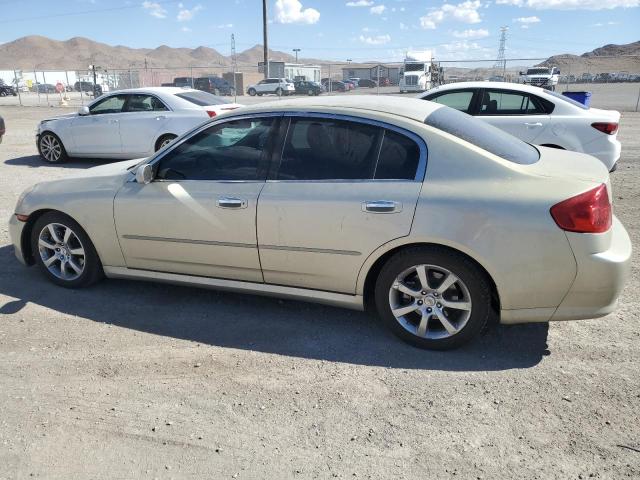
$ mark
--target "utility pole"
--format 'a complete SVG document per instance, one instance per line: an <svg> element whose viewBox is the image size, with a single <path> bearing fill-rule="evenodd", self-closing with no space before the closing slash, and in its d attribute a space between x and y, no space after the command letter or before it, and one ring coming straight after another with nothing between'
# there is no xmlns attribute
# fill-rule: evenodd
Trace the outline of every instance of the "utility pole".
<svg viewBox="0 0 640 480"><path fill-rule="evenodd" d="M236 81L237 61L236 57L235 38L234 34L231 34L231 51L233 66L233 76L234 98L234 102L237 102L237 90Z"/></svg>
<svg viewBox="0 0 640 480"><path fill-rule="evenodd" d="M498 52L495 63L493 68L502 70L503 81L506 73L506 58L505 54L507 33L508 27L504 26L500 28L501 33L499 47Z"/></svg>
<svg viewBox="0 0 640 480"><path fill-rule="evenodd" d="M298 61L298 52L302 51L301 50L300 48L294 48L293 50L295 53L295 62L297 65Z"/></svg>
<svg viewBox="0 0 640 480"><path fill-rule="evenodd" d="M264 72L264 79L269 78L269 72L268 49L268 42L267 19L267 4L266 0L263 0L263 50Z"/></svg>

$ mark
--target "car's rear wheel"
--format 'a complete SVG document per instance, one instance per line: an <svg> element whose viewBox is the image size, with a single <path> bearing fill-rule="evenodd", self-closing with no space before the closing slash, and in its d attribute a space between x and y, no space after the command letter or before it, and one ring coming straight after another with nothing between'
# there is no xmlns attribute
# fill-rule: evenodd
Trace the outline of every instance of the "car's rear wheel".
<svg viewBox="0 0 640 480"><path fill-rule="evenodd" d="M162 136L157 140L155 148L155 151L157 151L169 144L178 136L171 134L167 134Z"/></svg>
<svg viewBox="0 0 640 480"><path fill-rule="evenodd" d="M215 88L213 92L214 95L219 96L220 96L220 90L217 88Z"/></svg>
<svg viewBox="0 0 640 480"><path fill-rule="evenodd" d="M59 137L51 132L45 132L38 138L38 148L41 158L48 163L61 163L67 160L67 153Z"/></svg>
<svg viewBox="0 0 640 480"><path fill-rule="evenodd" d="M103 276L102 266L94 246L82 227L70 217L59 212L49 212L37 219L33 226L31 236L31 248L36 262L47 277L54 283L67 288L78 288L87 286L100 280Z"/></svg>
<svg viewBox="0 0 640 480"><path fill-rule="evenodd" d="M309 89L308 92L308 96L313 96L315 94L313 89Z"/></svg>
<svg viewBox="0 0 640 480"><path fill-rule="evenodd" d="M248 94L251 96L255 96L256 94L257 93L255 89L251 88L248 90Z"/></svg>
<svg viewBox="0 0 640 480"><path fill-rule="evenodd" d="M6 96L6 92L4 91L0 91L0 97L4 97Z"/></svg>
<svg viewBox="0 0 640 480"><path fill-rule="evenodd" d="M384 323L400 338L413 345L421 348L443 350L459 347L477 335L487 323L491 310L491 287L485 273L474 263L462 255L446 249L436 247L432 248L413 248L402 251L392 257L381 269L375 288L375 299L378 312Z"/></svg>
<svg viewBox="0 0 640 480"><path fill-rule="evenodd" d="M275 92L276 95L278 96L282 96L283 92L282 88L278 87Z"/></svg>

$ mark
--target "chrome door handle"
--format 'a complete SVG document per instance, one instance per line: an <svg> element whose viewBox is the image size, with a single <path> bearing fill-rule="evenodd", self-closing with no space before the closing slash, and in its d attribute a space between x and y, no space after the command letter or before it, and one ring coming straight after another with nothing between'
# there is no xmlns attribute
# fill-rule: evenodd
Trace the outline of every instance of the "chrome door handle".
<svg viewBox="0 0 640 480"><path fill-rule="evenodd" d="M529 123L525 122L525 126L530 127L541 127L542 125L543 124L539 122Z"/></svg>
<svg viewBox="0 0 640 480"><path fill-rule="evenodd" d="M402 204L398 202L382 200L377 201L367 201L362 203L362 211L373 213L396 213L402 211Z"/></svg>
<svg viewBox="0 0 640 480"><path fill-rule="evenodd" d="M217 206L221 208L236 209L242 209L247 208L247 201L239 198L233 197L219 197L217 201Z"/></svg>
<svg viewBox="0 0 640 480"><path fill-rule="evenodd" d="M120 121L116 119L113 119L109 120L109 123L114 123L114 124L119 122Z"/></svg>
<svg viewBox="0 0 640 480"><path fill-rule="evenodd" d="M155 116L156 120L160 120L168 118L165 116L167 115L161 115L156 117Z"/></svg>

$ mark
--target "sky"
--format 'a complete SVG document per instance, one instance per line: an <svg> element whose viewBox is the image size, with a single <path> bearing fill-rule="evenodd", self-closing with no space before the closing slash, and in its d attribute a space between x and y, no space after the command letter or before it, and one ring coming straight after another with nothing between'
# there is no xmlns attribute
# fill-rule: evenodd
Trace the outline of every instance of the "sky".
<svg viewBox="0 0 640 480"><path fill-rule="evenodd" d="M543 58L560 53L583 53L608 43L627 43L640 40L640 0L470 0L462 1L390 0L268 0L269 42L271 48L291 53L294 48L301 48L300 57L347 61L401 61L406 51L431 49L438 60L493 59L497 54L501 26L507 26L506 58ZM153 48L163 44L173 47L209 46L229 55L231 33L235 35L237 52L262 42L262 0L58 0L28 0L29 8L22 8L25 0L0 0L0 44L27 35L41 35L60 40L81 36L112 45Z"/></svg>

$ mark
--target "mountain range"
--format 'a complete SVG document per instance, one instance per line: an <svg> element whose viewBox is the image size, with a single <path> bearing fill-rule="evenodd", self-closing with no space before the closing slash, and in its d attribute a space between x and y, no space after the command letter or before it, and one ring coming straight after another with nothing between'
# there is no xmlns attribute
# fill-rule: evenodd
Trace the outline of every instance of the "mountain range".
<svg viewBox="0 0 640 480"><path fill-rule="evenodd" d="M34 35L24 37L0 45L0 69L45 70L83 70L92 64L111 69L121 69L146 67L153 68L179 68L203 66L211 67L232 65L232 58L224 55L212 48L204 46L193 48L176 48L163 45L153 49L147 48L132 48L120 45L112 46L82 37L75 37L65 41L60 41L41 36ZM594 73L623 71L640 73L640 41L622 45L609 44L580 55L566 54L554 55L540 64L559 66L563 73L589 72ZM237 54L236 60L239 67L255 67L263 58L262 45L256 45ZM270 60L293 62L295 57L285 52L270 50ZM322 64L332 63L331 61L305 58L300 58L300 62Z"/></svg>

